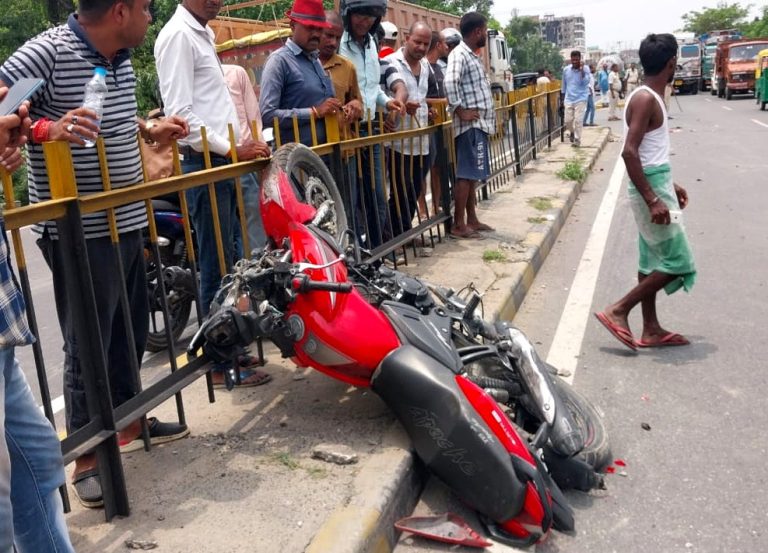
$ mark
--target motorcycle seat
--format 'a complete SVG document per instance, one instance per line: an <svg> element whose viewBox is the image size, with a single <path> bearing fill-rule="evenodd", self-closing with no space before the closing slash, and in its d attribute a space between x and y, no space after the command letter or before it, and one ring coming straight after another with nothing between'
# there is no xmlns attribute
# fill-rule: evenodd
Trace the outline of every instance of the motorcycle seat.
<svg viewBox="0 0 768 553"><path fill-rule="evenodd" d="M163 197L162 197L152 199L152 205L153 209L161 211L167 211L180 212L180 207L178 201L174 202L169 201Z"/></svg>

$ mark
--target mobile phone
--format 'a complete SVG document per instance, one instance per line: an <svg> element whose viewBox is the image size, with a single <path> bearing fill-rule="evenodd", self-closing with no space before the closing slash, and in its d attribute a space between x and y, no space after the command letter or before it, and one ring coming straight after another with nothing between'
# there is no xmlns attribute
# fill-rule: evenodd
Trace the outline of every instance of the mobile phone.
<svg viewBox="0 0 768 553"><path fill-rule="evenodd" d="M12 114L16 112L24 101L31 97L45 82L45 80L36 78L22 78L15 82L9 89L5 96L0 103L0 116L4 116Z"/></svg>
<svg viewBox="0 0 768 553"><path fill-rule="evenodd" d="M675 224L683 222L682 221L682 212L678 210L669 210L670 218L670 223L675 223Z"/></svg>

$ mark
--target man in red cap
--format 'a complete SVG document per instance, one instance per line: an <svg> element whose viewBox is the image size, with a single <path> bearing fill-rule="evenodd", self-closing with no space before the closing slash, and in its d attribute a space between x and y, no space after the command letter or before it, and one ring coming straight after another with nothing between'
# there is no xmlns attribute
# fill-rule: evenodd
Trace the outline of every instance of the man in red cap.
<svg viewBox="0 0 768 553"><path fill-rule="evenodd" d="M309 146L313 145L310 120L314 117L316 121L317 143L325 143L326 135L323 119L326 115L334 114L342 107L335 94L332 82L318 59L322 31L330 26L326 21L322 0L295 0L291 9L286 15L290 19L293 37L287 40L286 44L269 56L262 75L261 84L260 109L264 126L272 127L275 116L278 120L281 142L301 142ZM299 136L294 136L293 117L298 118Z"/></svg>

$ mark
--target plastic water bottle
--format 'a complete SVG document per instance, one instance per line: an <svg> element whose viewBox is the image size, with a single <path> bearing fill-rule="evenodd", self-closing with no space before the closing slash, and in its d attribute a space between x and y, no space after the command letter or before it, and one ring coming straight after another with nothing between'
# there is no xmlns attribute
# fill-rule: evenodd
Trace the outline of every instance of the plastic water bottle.
<svg viewBox="0 0 768 553"><path fill-rule="evenodd" d="M98 115L99 119L93 122L100 127L104 101L108 92L106 81L107 70L103 67L95 67L92 79L86 84L84 98L82 107L92 110ZM85 142L85 147L89 148L95 146L95 141L86 138L82 138Z"/></svg>

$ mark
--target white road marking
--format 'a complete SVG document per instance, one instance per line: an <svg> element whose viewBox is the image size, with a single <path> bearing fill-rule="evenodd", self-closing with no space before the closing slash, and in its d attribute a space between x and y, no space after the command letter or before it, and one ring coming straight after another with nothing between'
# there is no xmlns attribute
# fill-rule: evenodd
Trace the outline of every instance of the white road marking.
<svg viewBox="0 0 768 553"><path fill-rule="evenodd" d="M566 380L572 384L576 369L590 312L597 280L599 273L615 208L625 173L623 158L618 157L587 241L573 281L546 361L559 369L570 372L570 376Z"/></svg>
<svg viewBox="0 0 768 553"><path fill-rule="evenodd" d="M768 128L768 124L765 123L757 120L756 119L752 119L750 120L758 125Z"/></svg>
<svg viewBox="0 0 768 553"><path fill-rule="evenodd" d="M710 102L711 104L712 100L711 99L705 98L706 103L707 102Z"/></svg>
<svg viewBox="0 0 768 553"><path fill-rule="evenodd" d="M58 413L64 409L65 405L63 395L57 397L52 400L51 404L52 410L54 415ZM43 408L44 407L40 406L40 412L44 412Z"/></svg>
<svg viewBox="0 0 768 553"><path fill-rule="evenodd" d="M723 110L733 111L733 109L727 106L721 106Z"/></svg>

